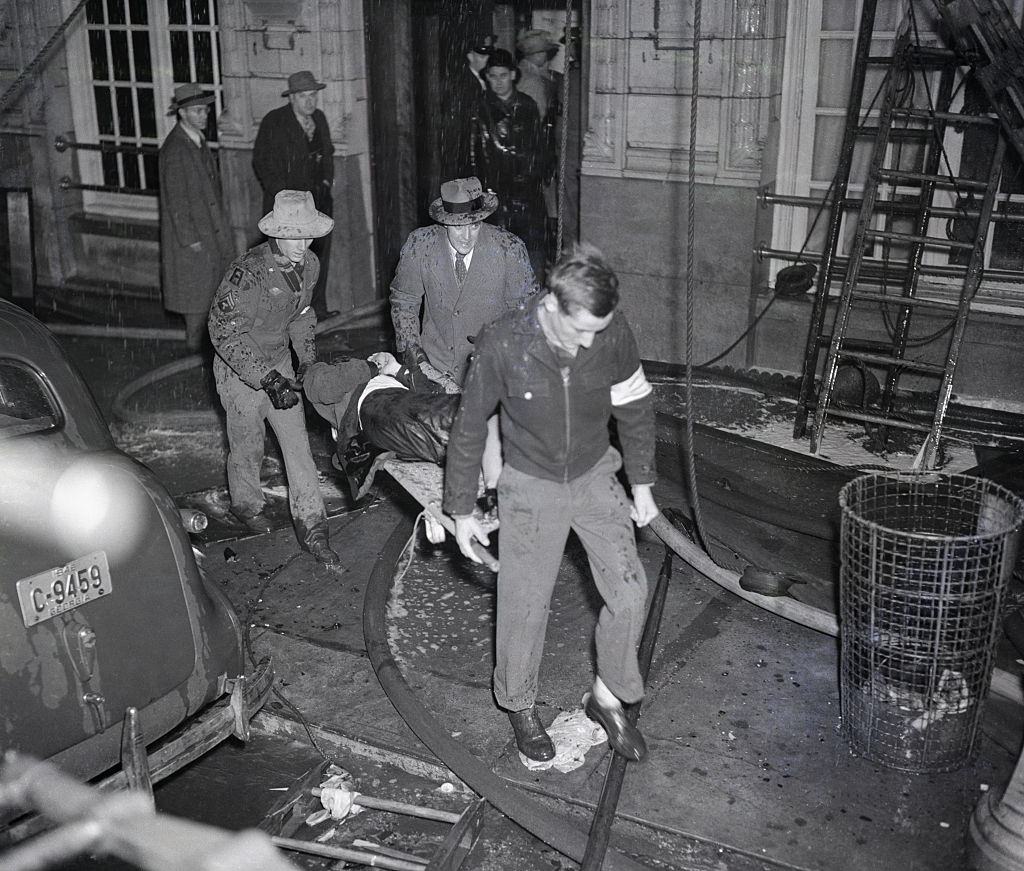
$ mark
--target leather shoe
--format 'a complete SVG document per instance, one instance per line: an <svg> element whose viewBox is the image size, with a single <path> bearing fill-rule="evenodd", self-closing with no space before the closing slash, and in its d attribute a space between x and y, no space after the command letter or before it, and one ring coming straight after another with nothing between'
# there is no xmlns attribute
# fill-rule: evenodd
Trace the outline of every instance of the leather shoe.
<svg viewBox="0 0 1024 871"><path fill-rule="evenodd" d="M273 526L265 515L261 512L251 512L234 508L230 508L231 515L253 532L263 534L273 531Z"/></svg>
<svg viewBox="0 0 1024 871"><path fill-rule="evenodd" d="M639 730L628 721L621 706L607 707L599 703L591 693L587 697L584 707L584 711L587 717L601 725L606 733L609 743L613 749L628 760L640 762L645 758L647 751L645 740Z"/></svg>
<svg viewBox="0 0 1024 871"><path fill-rule="evenodd" d="M357 502L368 492L373 483L376 471L388 460L396 456L394 452L379 449L369 444L359 437L354 437L347 447L343 458L339 458L349 485L353 502Z"/></svg>
<svg viewBox="0 0 1024 871"><path fill-rule="evenodd" d="M535 707L520 711L507 713L515 734L516 743L521 753L529 759L536 761L546 761L552 759L555 755L555 750L551 740L540 720Z"/></svg>
<svg viewBox="0 0 1024 871"><path fill-rule="evenodd" d="M302 546L319 562L328 567L337 567L341 565L340 557L330 546L326 533L318 530L311 532Z"/></svg>

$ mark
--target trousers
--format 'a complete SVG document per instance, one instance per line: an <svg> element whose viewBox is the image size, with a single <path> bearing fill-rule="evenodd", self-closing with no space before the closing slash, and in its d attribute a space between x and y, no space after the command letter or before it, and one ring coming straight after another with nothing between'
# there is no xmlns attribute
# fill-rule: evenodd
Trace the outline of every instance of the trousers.
<svg viewBox="0 0 1024 871"><path fill-rule="evenodd" d="M637 702L645 694L636 653L645 616L647 579L638 555L628 499L615 474L621 466L621 455L613 447L586 473L566 483L533 477L505 465L497 484L500 510L500 566L497 587L496 663L492 683L498 705L513 712L531 707L535 701L551 600L569 531L574 531L584 546L597 590L603 602L594 635L598 674L610 690L625 703Z"/></svg>
<svg viewBox="0 0 1024 871"><path fill-rule="evenodd" d="M270 425L280 445L286 472L290 513L301 539L313 528L326 522L326 511L306 429L302 403L285 410L275 409L265 391L247 386L218 356L214 362L215 383L226 415L226 426L229 450L226 465L228 484L233 508L250 513L258 513L264 506L265 499L260 479L260 469L265 451L266 424ZM291 367L282 365L277 368L286 376L291 377Z"/></svg>

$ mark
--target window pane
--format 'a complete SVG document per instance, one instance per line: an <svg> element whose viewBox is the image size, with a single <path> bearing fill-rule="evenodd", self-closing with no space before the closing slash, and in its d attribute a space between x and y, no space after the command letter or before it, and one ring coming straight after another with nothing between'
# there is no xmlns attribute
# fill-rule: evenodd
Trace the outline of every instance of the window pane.
<svg viewBox="0 0 1024 871"><path fill-rule="evenodd" d="M130 14L132 23L138 25L144 25L148 23L148 13L146 0L129 0Z"/></svg>
<svg viewBox="0 0 1024 871"><path fill-rule="evenodd" d="M197 24L206 25L210 24L210 19L209 0L191 0L192 18L192 23Z"/></svg>
<svg viewBox="0 0 1024 871"><path fill-rule="evenodd" d="M95 86L94 90L98 131L101 136L114 136L113 114L110 97L110 91L108 87L104 86Z"/></svg>
<svg viewBox="0 0 1024 871"><path fill-rule="evenodd" d="M129 56L127 32L122 30L111 30L110 35L111 53L113 65L113 80L118 81L130 81L130 73Z"/></svg>
<svg viewBox="0 0 1024 871"><path fill-rule="evenodd" d="M138 156L130 154L122 155L124 178L124 186L137 189L141 187L141 179L139 167L139 160Z"/></svg>
<svg viewBox="0 0 1024 871"><path fill-rule="evenodd" d="M210 32L200 32L195 34L194 44L195 52L196 80L200 82L209 83L213 81L213 61Z"/></svg>
<svg viewBox="0 0 1024 871"><path fill-rule="evenodd" d="M86 11L86 18L88 23L93 24L100 24L104 23L103 6L103 0L88 0Z"/></svg>
<svg viewBox="0 0 1024 871"><path fill-rule="evenodd" d="M42 382L34 372L18 361L5 360L0 362L0 439L18 435L55 429L59 424L60 416Z"/></svg>
<svg viewBox="0 0 1024 871"><path fill-rule="evenodd" d="M132 89L127 87L117 87L116 92L116 100L118 132L121 137L132 137L136 135L135 113L132 98Z"/></svg>
<svg viewBox="0 0 1024 871"><path fill-rule="evenodd" d="M159 190L159 178L158 159L156 155L144 155L143 161L146 177L146 189L155 190Z"/></svg>
<svg viewBox="0 0 1024 871"><path fill-rule="evenodd" d="M852 31L857 30L858 24L856 17L856 4L850 0L823 0L822 7L822 31Z"/></svg>
<svg viewBox="0 0 1024 871"><path fill-rule="evenodd" d="M101 159L103 170L103 184L111 186L120 186L117 155L110 153L102 153Z"/></svg>
<svg viewBox="0 0 1024 871"><path fill-rule="evenodd" d="M838 70L849 70L852 66L853 41L846 39L822 39L820 47L820 67L821 71ZM818 83L818 107L845 108L849 95L849 81L844 77L829 75L820 75Z"/></svg>
<svg viewBox="0 0 1024 871"><path fill-rule="evenodd" d="M184 83L192 81L192 77L189 59L188 33L183 31L175 31L170 34L173 82Z"/></svg>
<svg viewBox="0 0 1024 871"><path fill-rule="evenodd" d="M139 112L139 127L141 136L146 137L156 138L158 134L157 129L155 99L153 88L138 88L137 93Z"/></svg>
<svg viewBox="0 0 1024 871"><path fill-rule="evenodd" d="M107 0L108 23L113 24L126 24L124 4L124 0Z"/></svg>
<svg viewBox="0 0 1024 871"><path fill-rule="evenodd" d="M168 10L168 19L170 24L186 24L185 0L168 0L167 6Z"/></svg>
<svg viewBox="0 0 1024 871"><path fill-rule="evenodd" d="M107 80L109 76L109 69L105 36L104 32L99 30L90 30L88 34L92 67L92 79L97 80Z"/></svg>
<svg viewBox="0 0 1024 871"><path fill-rule="evenodd" d="M132 43L134 51L135 81L144 82L149 82L153 81L149 39L148 33L144 31L132 31Z"/></svg>

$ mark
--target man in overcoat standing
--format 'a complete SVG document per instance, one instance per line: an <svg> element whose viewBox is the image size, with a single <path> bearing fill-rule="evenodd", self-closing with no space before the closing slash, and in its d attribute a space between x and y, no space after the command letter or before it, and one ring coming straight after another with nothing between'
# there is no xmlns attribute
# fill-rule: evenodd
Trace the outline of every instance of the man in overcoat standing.
<svg viewBox="0 0 1024 871"><path fill-rule="evenodd" d="M333 216L334 149L326 117L317 106L318 92L327 86L315 79L311 71L303 70L289 76L287 89L280 96L288 98L288 103L267 113L261 121L253 150L253 169L263 189L263 212L273 210L276 194L283 190L311 191L316 209L327 216ZM312 250L320 262L320 274L313 296L313 309L320 321L340 309L339 300L328 300L326 294L331 237L330 233L313 241Z"/></svg>
<svg viewBox="0 0 1024 871"><path fill-rule="evenodd" d="M162 285L164 305L167 310L182 315L185 321L187 347L194 352L201 351L212 297L227 265L236 253L224 204L217 166L205 139L209 107L215 98L194 82L176 87L168 115L177 115L177 122L162 144L158 156L160 195L159 199Z"/></svg>

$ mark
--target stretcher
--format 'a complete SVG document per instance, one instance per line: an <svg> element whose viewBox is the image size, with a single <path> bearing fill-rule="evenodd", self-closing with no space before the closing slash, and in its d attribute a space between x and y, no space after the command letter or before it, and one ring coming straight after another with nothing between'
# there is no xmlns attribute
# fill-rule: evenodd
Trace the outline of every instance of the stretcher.
<svg viewBox="0 0 1024 871"><path fill-rule="evenodd" d="M455 527L453 519L442 511L443 485L443 468L435 463L420 461L409 461L392 458L385 461L382 468L420 504L426 512L454 537ZM484 513L477 507L474 512L484 529L489 534L498 529L498 521L496 517ZM498 572L498 561L490 551L475 543L476 552L491 571ZM482 481L478 493L483 494Z"/></svg>

